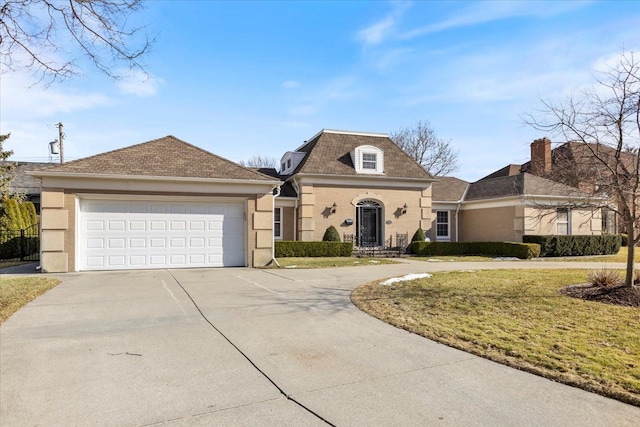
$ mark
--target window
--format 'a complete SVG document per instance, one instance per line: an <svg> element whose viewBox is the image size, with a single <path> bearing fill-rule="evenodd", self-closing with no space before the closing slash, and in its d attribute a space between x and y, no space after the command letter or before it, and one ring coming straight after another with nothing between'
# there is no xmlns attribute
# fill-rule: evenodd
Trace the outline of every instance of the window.
<svg viewBox="0 0 640 427"><path fill-rule="evenodd" d="M436 240L448 240L450 236L449 233L449 211L436 211Z"/></svg>
<svg viewBox="0 0 640 427"><path fill-rule="evenodd" d="M616 234L616 227L615 218L616 220L615 212L612 210L607 208L603 208L601 213L602 219L602 230L601 228L603 234Z"/></svg>
<svg viewBox="0 0 640 427"><path fill-rule="evenodd" d="M557 215L556 224L557 228L556 235L570 235L569 214L569 209L565 208L557 209Z"/></svg>
<svg viewBox="0 0 640 427"><path fill-rule="evenodd" d="M274 208L274 226L273 224L274 238L277 239L282 239L282 208Z"/></svg>
<svg viewBox="0 0 640 427"><path fill-rule="evenodd" d="M377 168L377 155L374 153L363 153L362 156L362 168L368 170L376 170Z"/></svg>
<svg viewBox="0 0 640 427"><path fill-rule="evenodd" d="M384 153L380 148L369 145L363 145L355 148L350 154L356 173L363 174L384 174Z"/></svg>
<svg viewBox="0 0 640 427"><path fill-rule="evenodd" d="M292 160L289 158L287 161L287 169L291 168L292 164Z"/></svg>
<svg viewBox="0 0 640 427"><path fill-rule="evenodd" d="M284 172L286 169L286 164L287 163L283 162L281 164L281 173L285 173Z"/></svg>

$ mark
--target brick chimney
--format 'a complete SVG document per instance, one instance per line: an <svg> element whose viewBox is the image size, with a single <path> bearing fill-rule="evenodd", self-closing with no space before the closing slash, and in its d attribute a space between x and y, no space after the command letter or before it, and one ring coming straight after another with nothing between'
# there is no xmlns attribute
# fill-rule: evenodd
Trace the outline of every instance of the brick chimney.
<svg viewBox="0 0 640 427"><path fill-rule="evenodd" d="M551 141L547 138L542 138L534 141L531 145L531 166L530 171L532 175L542 176L550 172L551 172Z"/></svg>

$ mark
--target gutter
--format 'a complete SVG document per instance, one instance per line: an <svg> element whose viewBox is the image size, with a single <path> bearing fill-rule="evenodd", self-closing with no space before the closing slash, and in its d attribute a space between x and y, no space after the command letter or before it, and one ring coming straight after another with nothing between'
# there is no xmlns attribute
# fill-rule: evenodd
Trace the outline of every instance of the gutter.
<svg viewBox="0 0 640 427"><path fill-rule="evenodd" d="M276 192L277 193L272 195L272 226L273 228L273 216L275 209L275 200L280 194L281 190L281 186L279 184L278 186L274 186L273 188ZM275 257L275 236L272 229L272 258L270 262L270 263L274 263L279 267L281 267ZM282 217L281 219L281 233L282 231Z"/></svg>
<svg viewBox="0 0 640 427"><path fill-rule="evenodd" d="M455 210L456 230L456 242L460 242L459 235L459 213L462 202L463 203L466 196L469 188L470 188L470 184L467 184L467 185L463 194L461 198L457 203L456 212Z"/></svg>

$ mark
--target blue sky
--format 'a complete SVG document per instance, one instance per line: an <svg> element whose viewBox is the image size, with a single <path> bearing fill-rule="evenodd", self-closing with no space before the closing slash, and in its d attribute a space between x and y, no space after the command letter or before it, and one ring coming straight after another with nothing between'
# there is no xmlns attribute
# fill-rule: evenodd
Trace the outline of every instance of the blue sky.
<svg viewBox="0 0 640 427"><path fill-rule="evenodd" d="M150 31L157 34L156 46L145 62L150 79L135 74L116 82L86 67L83 76L47 87L32 85L25 73L4 74L0 80L0 133L13 133L5 148L14 149L14 160L48 161L47 143L57 136L56 122L63 122L65 134L65 160L71 160L171 134L236 162L256 154L278 158L324 128L387 133L427 119L440 137L449 140L460 152L460 170L454 174L471 182L509 163L527 162L531 140L545 135L522 124L522 115L541 109L540 98L560 101L576 89L591 84L594 72L624 50L640 50L640 2L583 2L263 2L151 1L139 19L149 24Z"/></svg>

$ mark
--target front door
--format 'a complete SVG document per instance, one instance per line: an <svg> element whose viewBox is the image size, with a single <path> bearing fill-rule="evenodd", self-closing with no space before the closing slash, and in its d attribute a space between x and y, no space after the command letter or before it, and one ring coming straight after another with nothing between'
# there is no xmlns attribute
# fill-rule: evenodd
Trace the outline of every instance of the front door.
<svg viewBox="0 0 640 427"><path fill-rule="evenodd" d="M381 209L379 204L374 201L363 201L357 204L357 222L358 242L359 246L380 246L380 213Z"/></svg>

